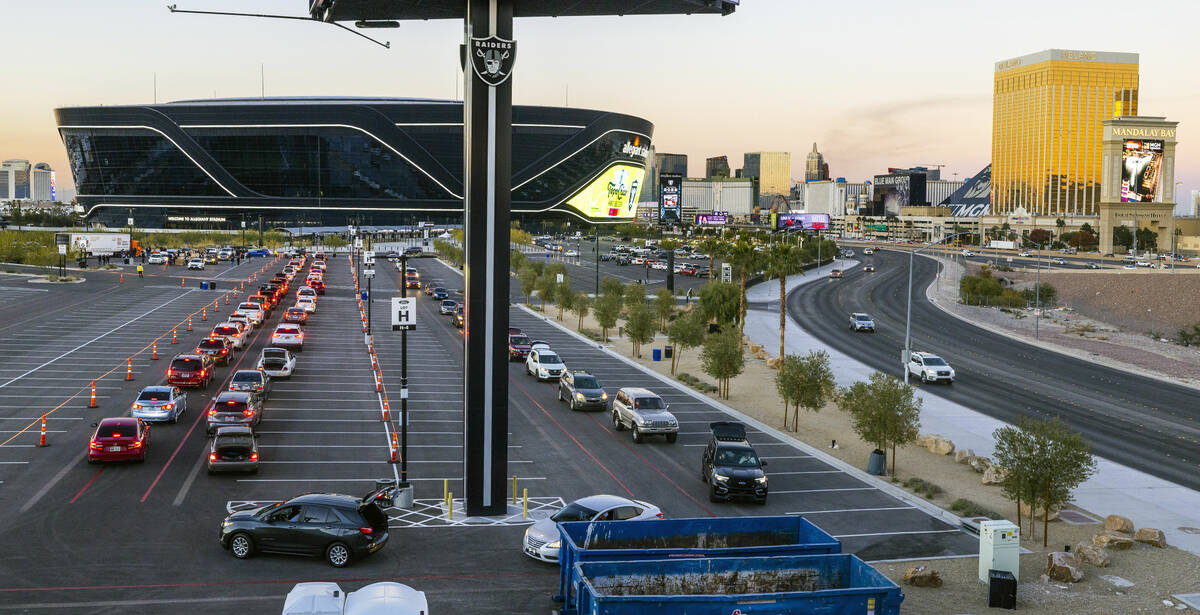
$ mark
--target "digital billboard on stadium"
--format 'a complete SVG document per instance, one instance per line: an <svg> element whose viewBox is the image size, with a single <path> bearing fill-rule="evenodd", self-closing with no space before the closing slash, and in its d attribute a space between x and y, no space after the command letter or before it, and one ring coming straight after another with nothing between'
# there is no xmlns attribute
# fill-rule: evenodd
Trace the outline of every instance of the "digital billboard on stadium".
<svg viewBox="0 0 1200 615"><path fill-rule="evenodd" d="M585 217L595 219L633 219L636 214L639 190L643 182L645 169L634 165L617 164L605 171L580 192L566 201L566 205L576 210Z"/></svg>

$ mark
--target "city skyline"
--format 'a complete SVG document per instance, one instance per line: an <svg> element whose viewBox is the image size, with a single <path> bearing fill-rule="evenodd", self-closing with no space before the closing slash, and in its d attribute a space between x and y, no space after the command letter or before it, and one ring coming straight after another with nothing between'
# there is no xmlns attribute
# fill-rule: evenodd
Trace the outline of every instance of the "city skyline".
<svg viewBox="0 0 1200 615"><path fill-rule="evenodd" d="M1200 116L1190 101L1200 86L1185 78L1187 50L1198 43L1145 36L1129 45L1126 27L1105 16L1118 13L1116 2L1104 2L1087 14L1025 1L1001 9L934 1L919 16L878 1L850 15L834 7L751 0L730 17L518 19L516 37L523 47L513 74L515 103L604 109L644 117L654 123L657 150L689 154L689 176L703 176L705 158L759 151L792 151L791 179L804 178L804 154L818 141L834 176L859 181L892 166L943 165L944 177L965 179L989 163L992 144L992 67L996 61L1052 48L1138 53L1141 59L1141 113L1179 121L1182 133L1177 168L1181 196L1200 185L1200 158L1187 149L1188 129ZM214 97L334 95L461 98L461 77L455 62L461 24L452 21L405 24L399 29L367 32L392 43L390 51L323 24L169 14L160 2L138 1L100 8L63 1L13 5L0 31L14 48L30 50L39 61L6 64L6 82L23 84L0 124L0 157L45 161L58 171L59 192L69 194L74 186L65 151L55 129L52 111L56 106L138 104L157 102ZM304 4L283 0L247 3L209 1L179 8L249 10L300 15ZM1200 12L1193 4L1172 1L1167 8L1183 24ZM687 55L685 41L714 41L722 53ZM59 34L50 45L29 24L55 22ZM904 39L903 49L855 41ZM799 58L815 55L823 59L798 71ZM938 31L937 41L908 35L917 31ZM680 58L678 63L649 62L642 58ZM1029 10L1040 14L1034 24L1020 17ZM92 27L102 18L109 24L102 32ZM1067 30L1055 25L1068 20L1077 27ZM103 70L80 70L95 63Z"/></svg>

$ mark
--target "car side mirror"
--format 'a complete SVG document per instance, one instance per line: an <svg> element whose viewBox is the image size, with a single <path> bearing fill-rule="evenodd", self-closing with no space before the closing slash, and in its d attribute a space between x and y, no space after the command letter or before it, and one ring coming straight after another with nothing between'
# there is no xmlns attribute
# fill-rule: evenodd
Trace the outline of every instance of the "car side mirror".
<svg viewBox="0 0 1200 615"><path fill-rule="evenodd" d="M760 466L764 467L768 465L768 461L766 460L761 460L760 458Z"/></svg>
<svg viewBox="0 0 1200 615"><path fill-rule="evenodd" d="M98 427L98 422L93 422L92 424L91 422L91 427Z"/></svg>

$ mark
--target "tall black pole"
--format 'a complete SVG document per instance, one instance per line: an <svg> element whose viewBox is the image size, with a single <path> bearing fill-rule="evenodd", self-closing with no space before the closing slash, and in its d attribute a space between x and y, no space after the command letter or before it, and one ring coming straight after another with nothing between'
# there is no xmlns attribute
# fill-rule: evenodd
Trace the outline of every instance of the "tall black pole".
<svg viewBox="0 0 1200 615"><path fill-rule="evenodd" d="M594 225L594 247L595 269L595 296L598 298L600 294L600 268L599 264L600 260L599 249L599 225Z"/></svg>
<svg viewBox="0 0 1200 615"><path fill-rule="evenodd" d="M511 192L512 67L517 49L513 40L513 0L468 0L462 55L464 72L465 262L464 469L465 505L467 515L495 515L507 513L506 494L508 411L508 360L505 341L508 327L509 240Z"/></svg>
<svg viewBox="0 0 1200 615"><path fill-rule="evenodd" d="M368 289L367 293L368 297L367 310L367 329L368 335L372 335L372 316L371 318L372 311L373 295L371 291L373 275L367 277L367 281Z"/></svg>
<svg viewBox="0 0 1200 615"><path fill-rule="evenodd" d="M407 360L407 330L401 330L401 418L401 481L399 487L407 488L407 438L408 416L407 402L408 397ZM404 282L401 286L401 297L406 299L407 283L407 256L402 254L400 258L401 270L405 273Z"/></svg>

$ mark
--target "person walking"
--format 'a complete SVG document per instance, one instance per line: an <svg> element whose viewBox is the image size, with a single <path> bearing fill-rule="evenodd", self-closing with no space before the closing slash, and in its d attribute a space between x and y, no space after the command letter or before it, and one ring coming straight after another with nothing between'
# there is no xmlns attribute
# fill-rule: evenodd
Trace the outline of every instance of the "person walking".
<svg viewBox="0 0 1200 615"><path fill-rule="evenodd" d="M139 278L143 278L144 274L143 265L139 264L137 266L137 271Z"/></svg>

